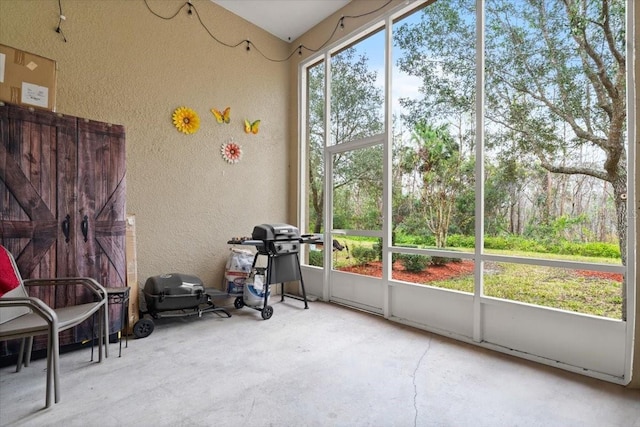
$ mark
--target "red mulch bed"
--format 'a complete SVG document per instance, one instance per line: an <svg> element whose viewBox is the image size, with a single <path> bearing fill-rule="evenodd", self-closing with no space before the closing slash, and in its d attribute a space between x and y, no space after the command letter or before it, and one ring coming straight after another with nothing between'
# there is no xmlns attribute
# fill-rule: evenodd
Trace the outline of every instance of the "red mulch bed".
<svg viewBox="0 0 640 427"><path fill-rule="evenodd" d="M577 270L575 273L582 277L594 278L605 279L619 282L623 282L623 274L618 273L604 272L595 271L587 270Z"/></svg>
<svg viewBox="0 0 640 427"><path fill-rule="evenodd" d="M463 260L462 262L456 263L452 262L444 265L429 265L425 271L414 273L406 271L401 263L397 262L394 265L392 275L393 279L413 283L429 283L435 281L448 279L473 273L474 266L474 262L469 260ZM364 265L350 266L339 268L340 271L350 272L379 278L382 277L382 265L381 261L374 261ZM583 277L588 277L612 280L613 281L622 282L624 276L619 273L602 272L587 270L576 270L576 274Z"/></svg>
<svg viewBox="0 0 640 427"><path fill-rule="evenodd" d="M404 281L412 283L427 283L439 280L443 280L473 273L474 265L474 261L464 260L461 262L451 262L444 265L429 265L425 271L414 273L406 271L400 262L396 262L393 267L392 278L396 280ZM375 277L382 277L382 265L381 261L374 261L363 265L343 267L339 270Z"/></svg>

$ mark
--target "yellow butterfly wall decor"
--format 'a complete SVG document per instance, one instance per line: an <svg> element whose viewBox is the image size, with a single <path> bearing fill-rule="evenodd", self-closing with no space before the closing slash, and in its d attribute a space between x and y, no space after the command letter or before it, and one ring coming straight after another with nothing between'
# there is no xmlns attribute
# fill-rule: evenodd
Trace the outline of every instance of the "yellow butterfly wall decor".
<svg viewBox="0 0 640 427"><path fill-rule="evenodd" d="M257 134L259 130L259 127L261 120L256 120L253 122L248 121L250 120L245 119L245 133L248 133Z"/></svg>
<svg viewBox="0 0 640 427"><path fill-rule="evenodd" d="M215 117L218 123L222 124L223 123L228 124L230 121L230 107L228 107L222 112L214 108L211 111Z"/></svg>

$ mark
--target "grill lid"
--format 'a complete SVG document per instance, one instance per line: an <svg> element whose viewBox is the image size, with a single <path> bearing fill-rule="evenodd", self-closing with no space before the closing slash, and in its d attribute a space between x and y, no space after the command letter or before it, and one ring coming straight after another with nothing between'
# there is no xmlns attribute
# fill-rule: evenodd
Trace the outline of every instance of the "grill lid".
<svg viewBox="0 0 640 427"><path fill-rule="evenodd" d="M252 234L252 239L265 241L288 240L296 240L300 239L299 229L296 227L288 224L278 223L272 224L261 224L254 227Z"/></svg>

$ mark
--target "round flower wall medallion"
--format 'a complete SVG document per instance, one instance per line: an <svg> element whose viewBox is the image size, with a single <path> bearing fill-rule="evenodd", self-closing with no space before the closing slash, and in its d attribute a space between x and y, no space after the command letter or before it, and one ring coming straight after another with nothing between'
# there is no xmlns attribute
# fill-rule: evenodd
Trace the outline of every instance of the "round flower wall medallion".
<svg viewBox="0 0 640 427"><path fill-rule="evenodd" d="M235 164L241 159L242 155L242 151L241 147L237 144L233 142L228 142L221 145L221 154L224 160L231 164Z"/></svg>
<svg viewBox="0 0 640 427"><path fill-rule="evenodd" d="M189 108L185 107L178 107L173 113L172 117L173 123L177 130L186 134L193 134L199 129L200 121L198 114L193 110Z"/></svg>

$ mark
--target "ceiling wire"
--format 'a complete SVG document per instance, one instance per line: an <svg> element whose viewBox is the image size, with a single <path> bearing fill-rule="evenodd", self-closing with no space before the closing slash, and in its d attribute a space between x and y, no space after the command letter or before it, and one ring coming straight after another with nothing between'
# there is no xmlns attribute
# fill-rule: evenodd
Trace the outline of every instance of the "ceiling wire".
<svg viewBox="0 0 640 427"><path fill-rule="evenodd" d="M371 11L357 15L346 15L339 18L332 32L325 42L316 48L311 48L302 44L294 48L289 55L281 59L272 58L263 53L251 40L247 39L242 40L234 44L222 41L213 34L202 20L195 5L189 0L179 7L173 15L167 16L163 16L152 10L148 3L148 0L143 0L148 10L155 16L164 20L169 20L174 19L186 6L188 15L195 14L199 23L213 40L222 45L229 48L235 48L244 44L247 51L255 50L265 59L272 62L286 62L297 53L302 56L302 49L314 53L323 49L333 38L339 28L344 28L344 19L355 19L375 13L383 9L393 1L389 0L381 6Z"/></svg>
<svg viewBox="0 0 640 427"><path fill-rule="evenodd" d="M55 31L61 35L66 44L67 40L63 32L61 27L62 21L64 21L66 18L63 13L62 8L61 0L58 0L59 10L59 19L57 27Z"/></svg>

